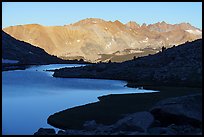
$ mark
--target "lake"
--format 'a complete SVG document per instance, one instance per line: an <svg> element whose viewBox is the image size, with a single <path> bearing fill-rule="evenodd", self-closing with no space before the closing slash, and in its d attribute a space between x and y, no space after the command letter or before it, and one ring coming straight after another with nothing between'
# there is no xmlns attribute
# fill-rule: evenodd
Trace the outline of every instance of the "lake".
<svg viewBox="0 0 204 137"><path fill-rule="evenodd" d="M7 71L2 72L2 131L3 135L24 135L26 134L31 135L35 133L40 127L46 128L53 127L47 124L47 120L48 116L62 110L73 107L89 103L98 101L97 97L99 96L111 94L139 93L150 92L156 92L158 91L138 89L125 87L126 83L125 81L113 80L84 79L76 78L58 78L52 77L53 72L43 71L49 69L53 69L67 67L78 67L83 65L71 64L53 64L49 65L34 66L25 70L21 70Z"/></svg>

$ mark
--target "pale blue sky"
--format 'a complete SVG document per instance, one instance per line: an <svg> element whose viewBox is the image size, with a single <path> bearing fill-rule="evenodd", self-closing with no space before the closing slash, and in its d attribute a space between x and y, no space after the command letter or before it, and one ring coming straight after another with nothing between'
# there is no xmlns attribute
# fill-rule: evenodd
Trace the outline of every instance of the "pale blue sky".
<svg viewBox="0 0 204 137"><path fill-rule="evenodd" d="M144 23L149 24L164 21L168 23L173 24L184 22L187 22L196 27L202 29L202 2L2 2L2 28L10 26L26 24L31 24L35 23L47 26L56 26L54 25L62 26L66 24L74 23L82 19L89 18L99 18L103 19L107 21L113 21L118 20L122 22L122 23L126 23L130 21L134 21L140 24Z"/></svg>

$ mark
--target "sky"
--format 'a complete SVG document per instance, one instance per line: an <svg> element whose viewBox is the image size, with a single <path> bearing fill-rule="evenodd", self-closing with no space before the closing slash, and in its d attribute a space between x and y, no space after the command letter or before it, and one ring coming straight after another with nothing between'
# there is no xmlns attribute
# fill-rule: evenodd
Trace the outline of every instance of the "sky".
<svg viewBox="0 0 204 137"><path fill-rule="evenodd" d="M71 24L83 19L90 18L98 18L103 19L107 21L113 21L118 20L124 24L130 21L134 21L141 25L144 23L151 24L159 22L164 21L170 24L176 24L186 22L198 28L202 29L202 2L2 2L2 28L10 26L28 24L40 24L46 26L61 26Z"/></svg>

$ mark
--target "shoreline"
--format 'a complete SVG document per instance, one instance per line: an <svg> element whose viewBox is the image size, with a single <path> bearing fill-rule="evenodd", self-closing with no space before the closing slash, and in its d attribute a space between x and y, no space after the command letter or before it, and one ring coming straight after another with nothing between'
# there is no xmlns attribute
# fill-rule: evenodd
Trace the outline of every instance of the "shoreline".
<svg viewBox="0 0 204 137"><path fill-rule="evenodd" d="M83 127L83 123L86 121L90 120L94 120L98 123L105 124L103 125L108 125L112 124L122 117L120 116L127 114L142 111L147 111L156 103L161 100L172 97L176 97L193 94L200 93L202 94L202 88L177 87L154 87L152 86L147 89L153 90L154 89L158 90L158 88L160 92L148 93L140 93L118 94L112 94L101 96L98 97L99 101L79 106L60 111L53 114L48 117L47 122L50 125L57 128L66 130L67 129L82 129ZM145 102L143 101L146 100Z"/></svg>
<svg viewBox="0 0 204 137"><path fill-rule="evenodd" d="M61 62L57 63L46 63L32 64L16 64L2 63L2 72L5 71L20 70L24 70L30 67L35 66L45 65L60 64L92 64L88 62L89 63L85 62L87 63L80 62L72 63L62 63L64 62L60 63ZM51 71L55 71L53 70L48 70Z"/></svg>

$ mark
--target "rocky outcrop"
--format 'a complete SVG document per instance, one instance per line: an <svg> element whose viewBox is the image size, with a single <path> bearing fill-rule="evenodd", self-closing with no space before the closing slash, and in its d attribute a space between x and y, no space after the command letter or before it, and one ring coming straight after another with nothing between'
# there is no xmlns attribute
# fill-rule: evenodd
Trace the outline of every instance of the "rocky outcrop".
<svg viewBox="0 0 204 137"><path fill-rule="evenodd" d="M41 131L36 132L34 135L202 135L202 130L201 128L197 128L190 125L178 125L172 124L167 127L153 127L149 128L146 132L136 131L138 130L133 131L127 130L128 131L122 130L111 130L111 128L108 130L98 130L100 129L94 130L73 130L75 129L60 130L55 134L51 133L46 129L42 129L41 127Z"/></svg>
<svg viewBox="0 0 204 137"><path fill-rule="evenodd" d="M80 57L85 59L86 61L97 62L102 61L107 62L110 60L120 62L125 60L129 60L133 58L133 56L142 56L158 52L162 46L169 47L202 38L202 30L192 26L188 23L174 24L169 24L165 22L160 22L153 24L147 25L145 24L141 26L135 22L131 21L126 24L124 24L117 20L113 22L95 18L88 18L72 24L61 26L43 26L38 24L34 24L20 25L8 27L3 29L7 33L19 40L24 41L33 45L39 47L43 49L48 53L65 59L76 59ZM118 56L113 53L118 52L122 55ZM149 48L155 51L154 52L150 52ZM124 51L129 50L128 53ZM145 53L143 54L137 54L139 53Z"/></svg>
<svg viewBox="0 0 204 137"><path fill-rule="evenodd" d="M148 128L152 125L154 121L154 117L148 112L138 112L136 113L135 113L128 115L125 117L116 122L115 126L114 124L114 129L118 129L120 131L137 131L146 132Z"/></svg>
<svg viewBox="0 0 204 137"><path fill-rule="evenodd" d="M41 128L35 133L33 134L36 135L55 135L56 133L54 129L50 128Z"/></svg>
<svg viewBox="0 0 204 137"><path fill-rule="evenodd" d="M166 99L159 102L152 108L151 107L150 111L154 116L154 117L162 123L166 125L171 124L169 123L184 124L185 122L187 123L196 126L200 127L202 123L202 95L200 94L196 94L198 95L191 95L180 97Z"/></svg>
<svg viewBox="0 0 204 137"><path fill-rule="evenodd" d="M90 120L92 121L85 121L85 123L83 125L84 129L89 130L95 130L97 127L98 126L95 120Z"/></svg>

